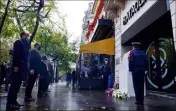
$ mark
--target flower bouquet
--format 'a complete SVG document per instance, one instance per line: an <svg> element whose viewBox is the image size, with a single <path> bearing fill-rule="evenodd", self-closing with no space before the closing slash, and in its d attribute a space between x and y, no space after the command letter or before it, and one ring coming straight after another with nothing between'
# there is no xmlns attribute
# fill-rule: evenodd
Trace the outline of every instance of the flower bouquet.
<svg viewBox="0 0 176 111"><path fill-rule="evenodd" d="M112 96L120 99L128 99L129 97L129 95L127 91L125 90L124 90L117 89L113 91Z"/></svg>

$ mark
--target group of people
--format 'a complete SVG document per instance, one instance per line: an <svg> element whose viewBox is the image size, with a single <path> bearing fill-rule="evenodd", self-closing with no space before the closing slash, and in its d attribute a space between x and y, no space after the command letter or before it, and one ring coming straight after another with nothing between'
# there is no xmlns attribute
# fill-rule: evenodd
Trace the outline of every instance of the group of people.
<svg viewBox="0 0 176 111"><path fill-rule="evenodd" d="M72 73L68 71L66 74L66 86L70 86L68 85L72 84L72 86L74 89L77 79L76 71L74 70L73 69Z"/></svg>
<svg viewBox="0 0 176 111"><path fill-rule="evenodd" d="M113 72L112 67L109 62L107 58L100 64L98 64L98 60L93 60L92 64L91 65L89 70L84 67L81 76L80 74L81 78L85 78L98 79L103 79L103 82L104 86L102 86L103 89L108 90L108 89L113 87L114 79L114 70ZM87 72L87 76L86 74Z"/></svg>
<svg viewBox="0 0 176 111"><path fill-rule="evenodd" d="M20 109L21 105L17 102L17 94L20 88L22 81L26 83L25 96L24 100L27 101L32 101L36 100L32 97L32 90L37 79L38 77L39 81L38 92L38 97L41 97L47 94L49 85L52 81L53 83L54 73L53 68L51 63L48 61L46 56L41 56L40 51L41 47L40 44L36 43L34 46L34 49L30 50L30 38L28 33L24 32L23 31L20 35L20 37L21 39L15 41L14 43L12 52L11 57L11 61L9 73L10 86L8 92L6 108L8 110L16 110Z"/></svg>
<svg viewBox="0 0 176 111"><path fill-rule="evenodd" d="M4 62L0 64L1 73L0 82L0 88L2 84L5 84L5 90L3 91L7 92L8 90L8 86L10 82L9 79L10 67L10 63L5 61Z"/></svg>

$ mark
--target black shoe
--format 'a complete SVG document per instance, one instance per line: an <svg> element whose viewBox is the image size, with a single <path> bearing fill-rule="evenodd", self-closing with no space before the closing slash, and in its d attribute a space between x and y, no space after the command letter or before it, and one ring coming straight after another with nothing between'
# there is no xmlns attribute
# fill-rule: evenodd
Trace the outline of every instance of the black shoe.
<svg viewBox="0 0 176 111"><path fill-rule="evenodd" d="M144 103L140 101L135 102L136 105L144 105Z"/></svg>
<svg viewBox="0 0 176 111"><path fill-rule="evenodd" d="M6 105L6 110L19 110L20 108L21 107L13 104L8 104L10 105Z"/></svg>
<svg viewBox="0 0 176 111"><path fill-rule="evenodd" d="M20 107L25 106L20 104L19 104L16 100L16 102L15 105Z"/></svg>
<svg viewBox="0 0 176 111"><path fill-rule="evenodd" d="M25 101L35 101L35 99L31 97L25 97Z"/></svg>
<svg viewBox="0 0 176 111"><path fill-rule="evenodd" d="M43 97L43 94L38 94L37 97L39 98Z"/></svg>

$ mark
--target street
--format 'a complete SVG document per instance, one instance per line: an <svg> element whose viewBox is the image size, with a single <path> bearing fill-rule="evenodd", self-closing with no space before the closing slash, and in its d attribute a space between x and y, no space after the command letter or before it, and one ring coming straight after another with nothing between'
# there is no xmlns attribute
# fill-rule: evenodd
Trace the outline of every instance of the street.
<svg viewBox="0 0 176 111"><path fill-rule="evenodd" d="M24 107L21 108L21 110L141 110L169 110L176 109L176 101L174 100L169 99L159 98L155 96L147 96L145 99L145 105L143 106L137 106L133 103L135 102L134 98L131 98L127 100L119 100L105 94L104 91L91 91L85 90L77 91L79 90L69 88L65 86L65 83L60 83L56 84L50 85L50 88L49 88L51 92L48 93L48 96L37 99L33 102L24 103L24 88L21 88L18 98L19 103L24 104ZM1 110L5 110L6 102L6 94L1 93L1 97L0 99L1 104L0 108ZM33 97L37 98L37 87L34 87L33 92Z"/></svg>

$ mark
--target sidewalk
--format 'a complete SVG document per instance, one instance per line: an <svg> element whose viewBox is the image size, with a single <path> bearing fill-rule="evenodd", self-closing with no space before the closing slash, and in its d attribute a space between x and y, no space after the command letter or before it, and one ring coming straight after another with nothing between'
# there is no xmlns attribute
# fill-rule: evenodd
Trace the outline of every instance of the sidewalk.
<svg viewBox="0 0 176 111"><path fill-rule="evenodd" d="M50 86L50 88L51 92L47 96L40 99L36 99L36 101L29 103L24 103L24 89L21 89L20 93L19 94L19 102L25 104L25 107L21 109L24 110L47 110L45 109L52 110L138 110L140 111L145 110L162 111L160 110L166 111L166 110L170 111L176 109L176 101L171 99L161 98L160 98L153 96L149 96L145 98L145 105L143 106L137 106L134 104L135 100L134 98L131 98L127 100L119 100L107 95L102 91L90 91L86 90L84 91L72 90L64 85L66 84L64 83L60 83L58 84L54 84ZM4 97L0 97L1 101L1 107L0 105L1 110L5 110L6 99L5 95ZM33 93L33 97L37 97L37 87L35 87Z"/></svg>

